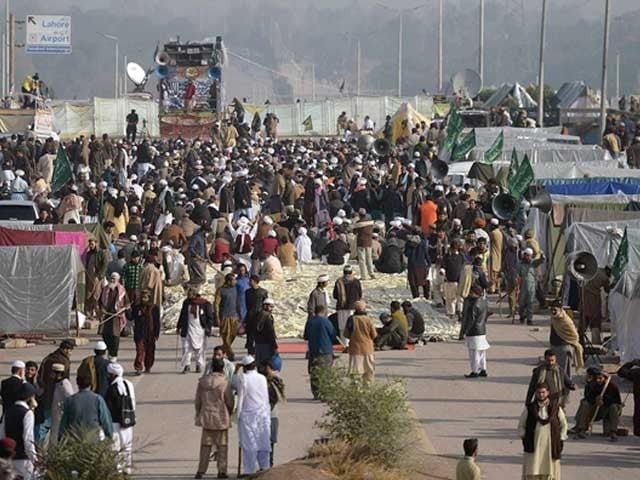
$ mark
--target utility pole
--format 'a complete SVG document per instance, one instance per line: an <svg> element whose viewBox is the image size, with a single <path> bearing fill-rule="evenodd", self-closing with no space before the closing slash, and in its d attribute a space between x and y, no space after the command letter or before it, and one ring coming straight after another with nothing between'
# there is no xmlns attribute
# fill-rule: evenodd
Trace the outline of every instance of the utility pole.
<svg viewBox="0 0 640 480"><path fill-rule="evenodd" d="M544 59L545 41L546 31L547 9L547 0L542 0L542 16L541 21L540 44L539 66L538 85L539 90L538 95L538 123L541 128L544 126Z"/></svg>
<svg viewBox="0 0 640 480"><path fill-rule="evenodd" d="M485 0L480 0L479 25L479 59L478 72L480 76L482 85L484 83L484 40L485 18Z"/></svg>
<svg viewBox="0 0 640 480"><path fill-rule="evenodd" d="M9 46L9 90L15 90L15 15L10 13Z"/></svg>
<svg viewBox="0 0 640 480"><path fill-rule="evenodd" d="M398 49L398 97L402 97L402 56L403 34L403 22L404 12L400 10L399 17L399 26Z"/></svg>
<svg viewBox="0 0 640 480"><path fill-rule="evenodd" d="M361 46L360 39L358 36L356 47L356 96L359 97L361 92L360 90L361 84L360 86L361 78Z"/></svg>
<svg viewBox="0 0 640 480"><path fill-rule="evenodd" d="M6 96L7 92L6 83L7 85L7 80L6 75L7 71L6 58L7 58L6 53L6 34L4 31L2 34L2 89L1 93L3 98Z"/></svg>
<svg viewBox="0 0 640 480"><path fill-rule="evenodd" d="M127 93L127 79L128 79L127 75L127 71L126 67L128 62L127 55L124 55L123 69L122 84L122 90L121 92L123 97L125 97Z"/></svg>
<svg viewBox="0 0 640 480"><path fill-rule="evenodd" d="M311 63L312 77L312 101L315 102L316 100L316 80L315 67L315 63Z"/></svg>
<svg viewBox="0 0 640 480"><path fill-rule="evenodd" d="M439 0L439 15L438 38L438 93L442 93L443 87L443 0Z"/></svg>
<svg viewBox="0 0 640 480"><path fill-rule="evenodd" d="M618 52L616 56L616 101L618 102L620 98L620 62L621 56L619 52Z"/></svg>
<svg viewBox="0 0 640 480"><path fill-rule="evenodd" d="M4 90L3 92L4 96L8 95L10 92L9 71L10 43L10 0L5 0L5 26L3 40L3 55L4 77L3 75Z"/></svg>
<svg viewBox="0 0 640 480"><path fill-rule="evenodd" d="M609 29L610 7L610 0L606 0L605 8L603 48L602 65L602 81L601 88L600 111L600 122L599 126L600 130L600 139L602 140L605 131L606 125L607 77L608 50L609 46Z"/></svg>

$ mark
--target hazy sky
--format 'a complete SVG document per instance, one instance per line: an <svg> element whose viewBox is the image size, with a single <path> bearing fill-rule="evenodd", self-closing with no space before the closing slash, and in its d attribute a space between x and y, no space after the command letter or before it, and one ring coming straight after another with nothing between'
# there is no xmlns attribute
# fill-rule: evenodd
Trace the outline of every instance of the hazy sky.
<svg viewBox="0 0 640 480"><path fill-rule="evenodd" d="M368 72L364 87L370 91L393 88L396 60L397 24L392 13L376 5L381 2L399 9L421 5L425 7L407 16L405 36L405 60L407 90L432 89L434 81L437 0L111 0L12 0L12 9L20 20L28 14L63 14L72 16L72 38L74 53L68 56L29 55L17 50L17 84L26 73L38 71L43 78L50 78L52 86L60 97L108 95L113 91L113 43L99 36L97 30L119 36L121 54L146 66L150 63L156 41L164 42L177 33L184 39L195 40L225 32L229 48L240 49L251 58L264 61L271 68L278 68L273 57L267 58L260 39L251 37L261 28L260 15L269 16L272 26L279 18L272 18L274 10L300 12L299 18L312 7L319 11L339 9L341 13L332 21L308 25L308 31L325 29L330 40L354 27L380 31L363 42L363 71ZM547 78L556 83L583 78L597 84L602 37L602 18L605 0L549 0L548 53ZM534 82L537 68L539 18L542 0L486 0L486 84L512 80ZM318 81L337 82L353 75L351 45L345 41L335 49L320 38L305 48L300 41L305 35L305 25L294 25L285 22L277 26L279 36L271 46L280 63L283 51L318 65ZM479 0L445 0L445 78L462 68L475 68L477 61L477 13ZM618 50L640 44L640 30L617 36L616 22L633 17L640 24L640 0L612 0L612 50ZM630 89L639 86L637 62L623 68L623 84ZM251 14L251 21L243 23L238 12L244 6ZM363 11L362 18L344 20L345 14ZM24 42L24 31L18 31L17 42ZM509 62L521 62L509 71Z"/></svg>

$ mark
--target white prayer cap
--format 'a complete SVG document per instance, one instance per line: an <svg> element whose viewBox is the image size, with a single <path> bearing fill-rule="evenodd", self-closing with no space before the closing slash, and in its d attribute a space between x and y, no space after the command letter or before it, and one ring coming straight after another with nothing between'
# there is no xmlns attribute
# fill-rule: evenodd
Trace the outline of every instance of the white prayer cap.
<svg viewBox="0 0 640 480"><path fill-rule="evenodd" d="M26 366L24 362L20 360L17 360L12 363L11 368L15 368L17 369L22 368L26 368Z"/></svg>
<svg viewBox="0 0 640 480"><path fill-rule="evenodd" d="M497 225L495 226L499 225L499 220L496 218L492 218L490 221L490 223L493 225Z"/></svg>
<svg viewBox="0 0 640 480"><path fill-rule="evenodd" d="M168 185L168 183L165 179L162 179L159 181L159 185L164 187Z"/></svg>
<svg viewBox="0 0 640 480"><path fill-rule="evenodd" d="M409 163L407 166L407 168L415 169L413 168L415 168L415 164L413 163Z"/></svg>
<svg viewBox="0 0 640 480"><path fill-rule="evenodd" d="M265 216L263 220L265 224L270 225L274 223L273 219L269 216Z"/></svg>
<svg viewBox="0 0 640 480"><path fill-rule="evenodd" d="M113 375L115 375L119 377L123 375L124 371L123 367L118 363L110 363L107 368L107 372Z"/></svg>
<svg viewBox="0 0 640 480"><path fill-rule="evenodd" d="M96 184L94 182L90 182L88 186L91 190L91 188L96 188Z"/></svg>
<svg viewBox="0 0 640 480"><path fill-rule="evenodd" d="M359 178L357 182L357 184L363 186L367 184L367 180L364 178Z"/></svg>
<svg viewBox="0 0 640 480"><path fill-rule="evenodd" d="M533 250L531 248L527 248L523 250L523 254L529 255L533 255Z"/></svg>
<svg viewBox="0 0 640 480"><path fill-rule="evenodd" d="M320 283L324 283L329 281L329 276L326 274L324 274L317 277L317 282Z"/></svg>
<svg viewBox="0 0 640 480"><path fill-rule="evenodd" d="M118 192L119 191L115 188L112 187L108 189L109 196L110 195L115 197L116 195L117 197Z"/></svg>
<svg viewBox="0 0 640 480"><path fill-rule="evenodd" d="M444 186L442 185L435 185L435 190L438 191L442 191L443 193L444 189Z"/></svg>
<svg viewBox="0 0 640 480"><path fill-rule="evenodd" d="M275 301L271 298L267 297L263 302L263 305L275 305Z"/></svg>
<svg viewBox="0 0 640 480"><path fill-rule="evenodd" d="M343 218L346 217L346 213L344 209L339 209L337 213L338 216Z"/></svg>
<svg viewBox="0 0 640 480"><path fill-rule="evenodd" d="M133 213L137 213L138 211L138 207L134 205L134 206L131 207L130 212Z"/></svg>
<svg viewBox="0 0 640 480"><path fill-rule="evenodd" d="M519 235L519 234L515 236L516 240L520 241L524 240L523 239L522 235Z"/></svg>
<svg viewBox="0 0 640 480"><path fill-rule="evenodd" d="M251 355L247 355L242 358L241 363L244 366L246 366L250 365L256 361L254 357Z"/></svg>
<svg viewBox="0 0 640 480"><path fill-rule="evenodd" d="M458 218L454 218L452 221L453 225L461 225L461 220Z"/></svg>
<svg viewBox="0 0 640 480"><path fill-rule="evenodd" d="M362 162L361 158L357 157L356 157L354 161L355 164L357 165L361 165L362 163Z"/></svg>
<svg viewBox="0 0 640 480"><path fill-rule="evenodd" d="M317 178L315 179L314 180L314 184L318 185L322 185L322 179L318 178Z"/></svg>
<svg viewBox="0 0 640 480"><path fill-rule="evenodd" d="M137 242L138 240L137 236L135 235L131 235L129 238L129 240L133 242ZM132 212L133 210L133 208L136 208L134 207L132 207Z"/></svg>
<svg viewBox="0 0 640 480"><path fill-rule="evenodd" d="M230 260L225 260L222 265L224 269L224 267L229 267L233 265L233 262Z"/></svg>
<svg viewBox="0 0 640 480"><path fill-rule="evenodd" d="M106 181L100 181L98 185L103 188L106 188L108 185Z"/></svg>
<svg viewBox="0 0 640 480"><path fill-rule="evenodd" d="M101 340L99 341L97 341L94 347L94 350L97 351L106 351L108 348L105 342Z"/></svg>
<svg viewBox="0 0 640 480"><path fill-rule="evenodd" d="M197 190L195 191L199 190L199 186L196 184L195 184L191 186L192 190Z"/></svg>
<svg viewBox="0 0 640 480"><path fill-rule="evenodd" d="M270 237L277 237L277 233L273 230L269 230L268 235Z"/></svg>
<svg viewBox="0 0 640 480"><path fill-rule="evenodd" d="M118 280L121 278L120 274L116 272L114 272L112 273L110 278Z"/></svg>
<svg viewBox="0 0 640 480"><path fill-rule="evenodd" d="M169 166L169 162L168 161L164 161L163 163L163 167L167 167Z"/></svg>
<svg viewBox="0 0 640 480"><path fill-rule="evenodd" d="M238 225L245 225L249 224L250 221L249 220L246 216L241 216L237 221Z"/></svg>
<svg viewBox="0 0 640 480"><path fill-rule="evenodd" d="M77 185L72 185L70 188L71 191L76 192L78 191L78 189Z"/></svg>
<svg viewBox="0 0 640 480"><path fill-rule="evenodd" d="M16 173L15 171L16 176L21 177L25 175L25 173L22 169L18 169L17 171L16 169Z"/></svg>
<svg viewBox="0 0 640 480"><path fill-rule="evenodd" d="M420 152L416 151L415 151L413 155L415 158L419 158L421 156Z"/></svg>
<svg viewBox="0 0 640 480"><path fill-rule="evenodd" d="M166 245L159 249L163 252L168 253L172 251L172 250L171 246L167 245Z"/></svg>
<svg viewBox="0 0 640 480"><path fill-rule="evenodd" d="M332 221L335 226L339 226L343 224L343 220L341 217L335 216Z"/></svg>
<svg viewBox="0 0 640 480"><path fill-rule="evenodd" d="M391 222L390 220L390 225L397 228L401 227L402 224L401 221L397 220L392 220Z"/></svg>
<svg viewBox="0 0 640 480"><path fill-rule="evenodd" d="M267 149L267 153L271 155L272 155L276 152L275 151L274 149L270 147L270 148Z"/></svg>
<svg viewBox="0 0 640 480"><path fill-rule="evenodd" d="M300 227L298 231L300 235L306 235L307 233L307 229L304 227Z"/></svg>

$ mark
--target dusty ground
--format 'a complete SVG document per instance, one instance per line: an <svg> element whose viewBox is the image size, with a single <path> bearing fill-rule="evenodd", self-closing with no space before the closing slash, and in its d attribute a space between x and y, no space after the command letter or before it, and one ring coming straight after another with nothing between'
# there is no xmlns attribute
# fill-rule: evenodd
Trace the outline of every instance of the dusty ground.
<svg viewBox="0 0 640 480"><path fill-rule="evenodd" d="M493 315L487 336L492 346L489 352L489 378L468 380L462 376L469 370L466 348L461 342L431 343L414 351L383 352L377 355L378 376L397 375L407 378L413 407L424 432L422 440L426 451L453 457L460 455L462 439L473 436L480 439L480 456L478 462L486 479L519 479L521 460L521 444L515 432L530 374L536 359L544 350L548 336L548 323L536 316L536 329L517 325ZM134 455L137 480L192 479L197 465L200 431L194 425L193 397L197 378L196 374L180 375L176 361L176 336L163 335L160 342L153 374L130 378L136 387L138 402L138 422L134 436L138 451ZM618 480L637 479L640 465L640 438L623 437L616 445L599 436L600 424L595 429L596 435L586 440L566 442L563 462L563 475L565 479L598 480L605 478ZM322 413L322 406L311 399L306 371L306 362L301 354L284 355L284 377L288 391L288 403L281 408L280 441L276 449L276 463L283 463L304 455L307 448L319 434L313 424ZM21 350L0 350L0 368L8 374L10 363L16 359L40 361L54 346L40 346ZM134 351L132 339L123 339L120 359L126 370L131 371ZM234 428L230 436L230 471L235 473L237 462L237 436ZM74 372L83 357L90 354L91 345L74 350L72 368ZM623 425L630 426L633 402L630 396L624 411ZM577 407L579 395L576 391L567 410L571 424ZM139 446L150 442L143 452ZM445 461L444 469L452 468ZM209 471L215 475L215 465Z"/></svg>

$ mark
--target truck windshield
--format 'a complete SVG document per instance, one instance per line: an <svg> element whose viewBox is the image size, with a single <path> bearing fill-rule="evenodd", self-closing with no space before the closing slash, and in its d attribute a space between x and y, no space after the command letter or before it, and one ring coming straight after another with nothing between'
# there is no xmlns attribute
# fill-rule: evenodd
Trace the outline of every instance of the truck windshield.
<svg viewBox="0 0 640 480"><path fill-rule="evenodd" d="M36 220L36 214L34 209L32 205L0 205L0 220L9 220L28 221L32 221Z"/></svg>

